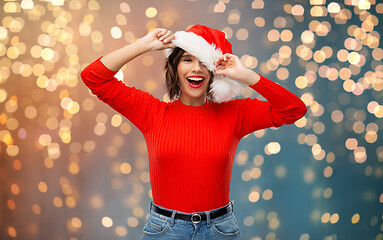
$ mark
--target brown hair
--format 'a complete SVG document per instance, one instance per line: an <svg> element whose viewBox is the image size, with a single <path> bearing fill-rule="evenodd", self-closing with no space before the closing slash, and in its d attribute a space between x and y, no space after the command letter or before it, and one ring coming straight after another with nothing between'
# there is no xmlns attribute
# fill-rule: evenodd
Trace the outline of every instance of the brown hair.
<svg viewBox="0 0 383 240"><path fill-rule="evenodd" d="M169 97L171 101L175 100L180 96L181 92L179 85L179 77L177 69L179 63L185 51L179 47L175 47L172 52L167 59L165 66L165 72L166 86L168 91ZM211 100L212 96L210 92L210 86L212 82L214 77L213 72L209 71L210 75L209 84L209 86L206 93L208 98Z"/></svg>

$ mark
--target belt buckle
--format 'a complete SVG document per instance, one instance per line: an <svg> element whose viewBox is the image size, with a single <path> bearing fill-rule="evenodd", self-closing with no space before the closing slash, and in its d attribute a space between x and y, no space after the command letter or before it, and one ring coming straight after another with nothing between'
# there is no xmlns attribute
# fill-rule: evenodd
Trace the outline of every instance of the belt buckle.
<svg viewBox="0 0 383 240"><path fill-rule="evenodd" d="M193 213L191 217L191 221L196 224L200 222L202 218L201 215L200 215L197 213ZM194 217L196 216L199 217L199 220L194 221Z"/></svg>

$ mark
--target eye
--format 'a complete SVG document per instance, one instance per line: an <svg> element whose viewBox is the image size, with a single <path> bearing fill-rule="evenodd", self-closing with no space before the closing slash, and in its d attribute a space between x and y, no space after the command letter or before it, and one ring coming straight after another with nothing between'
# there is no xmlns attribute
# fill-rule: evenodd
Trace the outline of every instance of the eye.
<svg viewBox="0 0 383 240"><path fill-rule="evenodd" d="M187 62L192 62L192 59L190 58L184 58L184 61Z"/></svg>

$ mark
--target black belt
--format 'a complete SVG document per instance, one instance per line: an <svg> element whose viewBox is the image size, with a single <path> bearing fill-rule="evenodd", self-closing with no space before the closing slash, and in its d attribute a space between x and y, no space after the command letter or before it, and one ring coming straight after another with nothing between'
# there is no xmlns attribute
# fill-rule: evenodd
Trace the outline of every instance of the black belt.
<svg viewBox="0 0 383 240"><path fill-rule="evenodd" d="M194 213L190 214L176 213L174 217L176 219L180 219L190 221L194 223L199 223L200 221L204 221L208 219L206 213ZM210 212L210 219L213 219L223 215L231 211L232 209L231 203L226 206L221 208ZM155 205L151 203L151 209L155 212L162 215L169 217L173 216L172 215L172 211L160 208Z"/></svg>

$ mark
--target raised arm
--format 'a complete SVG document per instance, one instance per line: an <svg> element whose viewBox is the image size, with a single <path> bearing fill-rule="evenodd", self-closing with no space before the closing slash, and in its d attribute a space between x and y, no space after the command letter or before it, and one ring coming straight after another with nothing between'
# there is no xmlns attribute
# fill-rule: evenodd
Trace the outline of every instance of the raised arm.
<svg viewBox="0 0 383 240"><path fill-rule="evenodd" d="M248 85L263 96L268 101L262 101L255 99L242 99L238 101L239 125L239 134L241 137L247 134L260 129L271 127L278 127L284 124L291 124L305 115L307 108L301 99L296 95L292 93L278 84L273 82L266 78L257 74L243 65L237 56L230 54L226 54L222 57L216 60L216 65L217 69L215 73L225 75L235 80L240 81Z"/></svg>
<svg viewBox="0 0 383 240"><path fill-rule="evenodd" d="M148 34L144 37L129 45L125 46L98 59L85 68L80 74L86 86L100 99L127 118L142 131L148 130L156 112L160 106L160 101L149 94L133 87L128 87L121 81L117 80L114 76L121 67L136 57L148 51L164 49L173 45L169 42L175 37L171 32L165 29L156 29Z"/></svg>
<svg viewBox="0 0 383 240"><path fill-rule="evenodd" d="M165 29L157 28L142 38L129 45L123 47L119 49L104 56L101 60L105 66L109 69L113 71L117 71L124 65L136 57L148 51L161 50L174 47L170 40L174 39L174 35L169 31Z"/></svg>

